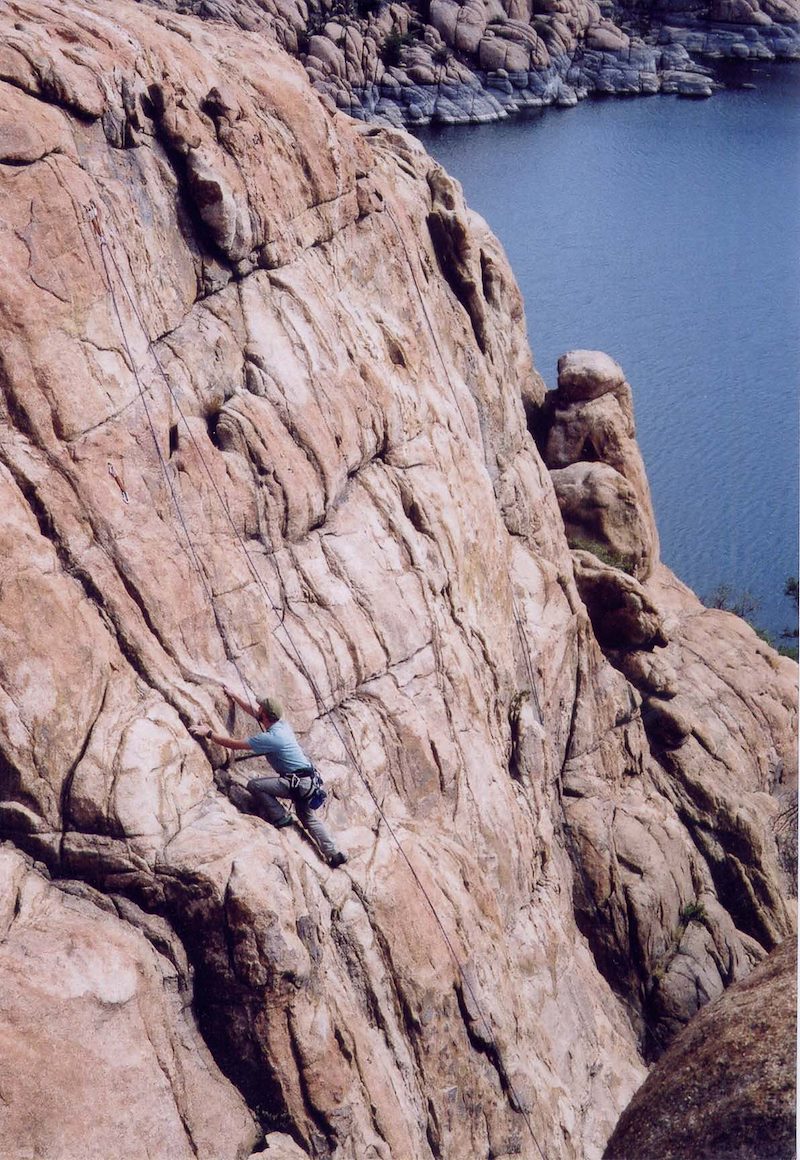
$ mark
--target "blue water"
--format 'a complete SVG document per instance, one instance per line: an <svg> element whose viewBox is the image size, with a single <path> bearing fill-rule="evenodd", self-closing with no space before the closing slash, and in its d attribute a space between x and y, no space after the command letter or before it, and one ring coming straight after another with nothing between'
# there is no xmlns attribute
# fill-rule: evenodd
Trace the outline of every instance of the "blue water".
<svg viewBox="0 0 800 1160"><path fill-rule="evenodd" d="M557 356L576 347L606 350L621 363L633 388L638 434L653 494L665 562L703 598L721 584L753 594L759 607L751 619L775 635L793 621L793 608L782 592L787 577L798 573L798 389L800 378L800 69L765 66L754 71L755 90L737 88L700 102L665 97L597 101L495 125L428 129L419 134L429 150L463 184L469 204L484 216L504 244L522 290L535 363L550 387L555 385Z"/></svg>

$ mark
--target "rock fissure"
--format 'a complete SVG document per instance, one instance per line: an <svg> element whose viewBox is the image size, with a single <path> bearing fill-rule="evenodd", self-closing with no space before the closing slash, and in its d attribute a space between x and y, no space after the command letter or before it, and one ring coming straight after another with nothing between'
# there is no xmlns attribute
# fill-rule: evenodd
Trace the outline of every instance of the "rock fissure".
<svg viewBox="0 0 800 1160"><path fill-rule="evenodd" d="M201 1152L194 1137L192 1120L185 1110L181 1097L182 1093L178 1090L175 1106L192 1155L197 1160L203 1160ZM167 1085L173 1089L180 1086L173 1072L161 1057L160 1045L154 1041L145 1015L142 1020L151 1049L157 1065Z"/></svg>
<svg viewBox="0 0 800 1160"><path fill-rule="evenodd" d="M104 623L115 635L125 658L143 681L152 684L146 665L134 642L127 638L122 626L122 619L114 604L100 590L90 572L88 564L80 561L70 548L70 535L60 531L56 516L43 496L42 491L0 447L0 460L11 473L39 526L43 537L52 544L64 574L77 582L101 615ZM24 411L17 410L13 421L20 433L31 439L34 447L42 456L53 475L62 480L79 506L78 520L88 523L95 542L101 546L125 592L140 613L147 631L168 657L180 668L178 657L167 640L160 633L151 617L149 607L115 550L108 550L108 533L94 521L90 512L80 503L79 490L74 477L43 445L37 445ZM7 404L12 396L6 395Z"/></svg>
<svg viewBox="0 0 800 1160"><path fill-rule="evenodd" d="M496 1074L499 1086L514 1112L523 1113L527 1110L520 1106L517 1096L511 1084L496 1040L482 1013L473 1013L468 1009L475 1006L475 1000L470 996L469 1001L465 996L465 985L463 980L454 984L454 991L465 1032L473 1050L486 1059Z"/></svg>
<svg viewBox="0 0 800 1160"><path fill-rule="evenodd" d="M80 750L64 778L61 789L60 814L65 826L72 822L70 807L70 797L75 776L91 744L94 731L105 709L109 690L109 686L107 682L103 689L99 706L92 719L88 724ZM63 856L60 851L60 858Z"/></svg>
<svg viewBox="0 0 800 1160"><path fill-rule="evenodd" d="M132 642L126 639L115 620L113 613L89 572L72 559L63 543L58 537L48 509L35 485L25 478L5 457L3 461L11 472L42 532L43 537L53 544L64 574L79 584L85 592L87 597L101 611L104 624L116 634L122 654L140 678L146 683L150 683L145 665Z"/></svg>

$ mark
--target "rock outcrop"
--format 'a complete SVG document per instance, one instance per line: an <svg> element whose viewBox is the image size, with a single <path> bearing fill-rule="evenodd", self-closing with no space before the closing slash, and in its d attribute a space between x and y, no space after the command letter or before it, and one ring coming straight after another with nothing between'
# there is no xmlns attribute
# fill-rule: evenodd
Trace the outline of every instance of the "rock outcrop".
<svg viewBox="0 0 800 1160"><path fill-rule="evenodd" d="M659 544L645 468L636 442L631 389L619 365L602 352L573 351L559 359L557 389L548 394L542 417L538 421L543 458L551 472L568 537L575 547L583 543L597 544L640 580L649 578L659 557Z"/></svg>
<svg viewBox="0 0 800 1160"><path fill-rule="evenodd" d="M735 984L721 997L707 1006L676 1040L625 1111L605 1153L606 1160L649 1160L656 1156L669 1160L687 1160L692 1157L736 1158L740 1160L785 1160L796 1153L797 940L789 939L742 982Z"/></svg>
<svg viewBox="0 0 800 1160"><path fill-rule="evenodd" d="M708 611L656 561L657 541L643 536L617 629L604 634L588 593L615 567L571 554L552 481L525 421L546 414L544 385L532 366L519 293L500 247L450 178L403 132L357 125L316 98L301 69L265 36L117 0L14 0L0 12L0 514L0 837L47 867L55 900L65 881L84 883L80 922L96 922L156 997L164 965L142 941L158 929L158 955L189 964L178 979L224 1081L195 1047L187 1014L162 998L166 1044L185 1039L206 1079L188 1079L183 1056L162 1070L150 1120L184 1117L175 1152L204 1129L204 1094L224 1108L236 1152L330 1157L596 1156L654 1056L702 1005L747 972L790 932L791 918L772 832L776 790L793 759L795 671L733 616ZM221 680L279 693L331 791L326 817L351 855L346 870L331 872L300 832L272 830L227 797L257 762L233 763L189 734L199 717L244 733L247 723L228 718ZM39 952L54 963L71 934L59 924ZM43 1071L42 1098L66 1098L63 1074ZM41 1014L66 1010L59 972ZM646 485L610 463L647 511ZM122 1157L140 1112L130 1105L117 1152ZM149 1018L127 1024L131 1037L148 1035ZM636 610L659 624L638 632ZM243 1100L262 1128L257 1142Z"/></svg>
<svg viewBox="0 0 800 1160"><path fill-rule="evenodd" d="M653 602L644 586L620 568L600 561L593 552L580 550L573 553L576 583L590 618L596 638L604 649L632 651L637 655L668 644L663 617L658 607ZM558 491L561 503L569 502L569 510L574 511L574 505ZM612 495L612 505L618 504L618 496Z"/></svg>

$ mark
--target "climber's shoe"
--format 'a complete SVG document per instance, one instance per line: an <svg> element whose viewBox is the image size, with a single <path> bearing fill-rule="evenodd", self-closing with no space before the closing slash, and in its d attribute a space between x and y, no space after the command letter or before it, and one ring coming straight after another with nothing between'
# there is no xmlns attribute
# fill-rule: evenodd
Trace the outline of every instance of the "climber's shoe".
<svg viewBox="0 0 800 1160"><path fill-rule="evenodd" d="M334 869L339 867L348 861L347 855L342 852L338 852L329 859L329 866Z"/></svg>

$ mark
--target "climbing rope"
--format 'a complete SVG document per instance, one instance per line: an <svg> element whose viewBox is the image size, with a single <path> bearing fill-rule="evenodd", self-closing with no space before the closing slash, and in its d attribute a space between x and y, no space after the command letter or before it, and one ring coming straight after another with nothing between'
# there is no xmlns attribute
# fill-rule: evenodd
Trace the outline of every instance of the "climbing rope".
<svg viewBox="0 0 800 1160"><path fill-rule="evenodd" d="M436 350L452 395L462 421L467 438L470 438L469 428L454 385L448 364L445 359L428 311L427 305L418 282L415 268L405 238L393 209L387 205L385 211L394 225L395 231L404 251L427 326ZM535 703L540 722L542 721L542 713L532 669L529 650L512 582L511 590L513 615L520 639L522 650L527 666L530 684L530 691Z"/></svg>
<svg viewBox="0 0 800 1160"><path fill-rule="evenodd" d="M253 563L251 556L209 467L145 327L144 321L100 226L96 208L92 206L87 214L98 240L109 292L117 321L154 442L159 462L170 492L194 564L212 608L214 596L193 546L178 495L170 477L138 370L129 345L111 274L113 267L147 343L148 349L177 409L214 491L233 530L236 541L247 559L250 570L264 597L269 608L276 617L294 654L300 671L311 689L321 716L328 716L341 745L369 796L416 885L427 904L460 977L463 989L469 996L483 1028L487 1042L493 1044L500 1059L500 1053L490 1025L451 938L428 891L405 851L396 832L364 772L352 745L336 719L339 706L327 709L318 685L306 665L281 612ZM533 1129L529 1113L516 1090L510 1076L505 1069L499 1074L512 1099L512 1107L522 1115L541 1160L547 1160ZM446 371L446 366L418 284L417 289L433 339ZM448 379L467 435L469 431L449 375ZM246 692L247 685L235 658L231 659ZM403 245L410 264L410 255L403 239Z"/></svg>
<svg viewBox="0 0 800 1160"><path fill-rule="evenodd" d="M148 350L177 410L180 419L183 423L201 464L234 535L236 542L243 554L253 579L270 601L274 611L275 605L271 601L268 590L256 566L247 545L232 516L226 500L213 475L181 405L180 400L171 383L148 332L136 302L131 293L126 280L99 226L94 227L100 241L101 252L108 277L108 267L106 255L112 264L125 293L132 311L147 342ZM109 287L113 298L114 294L109 278ZM119 312L115 301L115 311L119 320ZM123 333L123 339L128 347ZM283 617L279 614L281 622Z"/></svg>
<svg viewBox="0 0 800 1160"><path fill-rule="evenodd" d="M108 288L121 336L151 434L159 464L170 494L184 537L189 557L209 601L209 605L216 618L213 592L208 579L203 570L195 549L173 481L167 467L140 374L129 343L114 289L107 254L117 269L115 261L102 232L95 212L87 215L97 235ZM109 473L120 488L124 501L128 504L129 498L113 465L109 465ZM247 685L234 655L230 659L245 690ZM222 638L225 641L225 633L221 632ZM223 626L218 622L221 631Z"/></svg>

